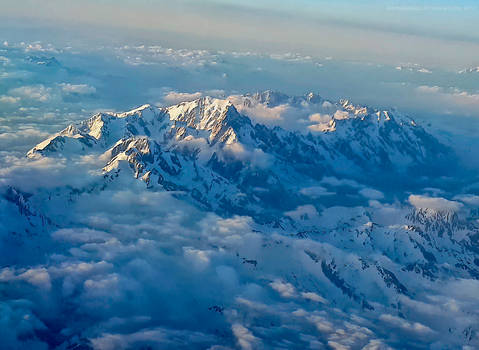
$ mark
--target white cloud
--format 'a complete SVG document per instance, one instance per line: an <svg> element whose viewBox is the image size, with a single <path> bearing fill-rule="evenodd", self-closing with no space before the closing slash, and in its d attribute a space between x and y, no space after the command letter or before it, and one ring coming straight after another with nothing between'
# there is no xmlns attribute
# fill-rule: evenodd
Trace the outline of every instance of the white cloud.
<svg viewBox="0 0 479 350"><path fill-rule="evenodd" d="M335 195L335 192L328 191L325 187L319 186L314 186L310 187L302 188L300 191L301 194L314 198L318 198L324 196L328 196Z"/></svg>
<svg viewBox="0 0 479 350"><path fill-rule="evenodd" d="M473 206L479 206L479 196L475 195L467 194L463 194L465 195L456 195L453 199L464 203Z"/></svg>
<svg viewBox="0 0 479 350"><path fill-rule="evenodd" d="M315 132L323 132L334 131L335 129L334 127L328 124L322 123L318 124L315 124L307 126L309 130Z"/></svg>
<svg viewBox="0 0 479 350"><path fill-rule="evenodd" d="M238 108L240 112L247 115L258 122L266 123L267 124L272 121L278 121L283 119L284 114L288 112L289 106L285 104L273 107L270 108L261 104L259 104L253 107L249 107L241 106Z"/></svg>
<svg viewBox="0 0 479 350"><path fill-rule="evenodd" d="M328 346L332 348L334 350L350 350L351 348L349 346L341 344L337 342L331 340L329 341L328 342Z"/></svg>
<svg viewBox="0 0 479 350"><path fill-rule="evenodd" d="M143 45L133 46L126 45L124 46L115 48L116 53L121 57L126 64L134 66L146 65L150 66L157 65L165 65L171 67L206 67L216 65L218 59L218 55L212 52L205 50L177 49L163 47L154 45L150 46Z"/></svg>
<svg viewBox="0 0 479 350"><path fill-rule="evenodd" d="M290 298L295 296L296 294L296 290L292 284L278 280L276 280L272 282L271 281L270 285L272 289L279 293L282 297L286 298Z"/></svg>
<svg viewBox="0 0 479 350"><path fill-rule="evenodd" d="M309 116L309 120L312 122L321 123L329 123L332 119L332 117L328 114L315 113Z"/></svg>
<svg viewBox="0 0 479 350"><path fill-rule="evenodd" d="M40 130L28 127L23 128L15 130L10 130L6 132L0 133L0 148L8 149L13 150L20 149L21 151L25 151L25 144L30 144L32 145L41 141L45 139L49 134Z"/></svg>
<svg viewBox="0 0 479 350"><path fill-rule="evenodd" d="M17 97L3 95L1 96L0 97L0 103L4 103L13 104L17 103L21 100L19 99L21 98Z"/></svg>
<svg viewBox="0 0 479 350"><path fill-rule="evenodd" d="M424 93L437 93L441 91L441 88L438 86L432 86L422 85L418 87L417 86L417 91Z"/></svg>
<svg viewBox="0 0 479 350"><path fill-rule="evenodd" d="M337 110L334 114L334 119L339 120L348 119L349 117L349 112L340 110Z"/></svg>
<svg viewBox="0 0 479 350"><path fill-rule="evenodd" d="M36 268L32 268L22 271L15 271L15 269L5 268L0 271L0 282L24 281L42 289L46 290L50 290L51 286L51 281L50 276L47 269L43 267L38 267Z"/></svg>
<svg viewBox="0 0 479 350"><path fill-rule="evenodd" d="M257 103L245 103L245 100L243 96L229 96L228 100L232 102L239 112L250 117L253 121L267 125L277 125L277 123L284 120L286 116L291 110L289 104L282 104L277 106L271 107L263 104Z"/></svg>
<svg viewBox="0 0 479 350"><path fill-rule="evenodd" d="M430 209L440 211L452 211L456 212L460 210L464 205L455 201L451 201L441 197L431 197L419 195L409 195L409 203L417 209Z"/></svg>
<svg viewBox="0 0 479 350"><path fill-rule="evenodd" d="M285 213L285 215L290 217L295 220L307 221L316 220L319 216L318 212L314 206L312 205L304 205L297 207L295 210L291 211Z"/></svg>
<svg viewBox="0 0 479 350"><path fill-rule="evenodd" d="M254 167L263 168L263 169L268 167L270 163L270 156L260 149L256 148L252 150L246 149L240 142L236 142L226 146L225 149L237 159L241 161L249 164Z"/></svg>
<svg viewBox="0 0 479 350"><path fill-rule="evenodd" d="M10 63L10 59L4 56L0 56L0 65L5 66L9 64Z"/></svg>
<svg viewBox="0 0 479 350"><path fill-rule="evenodd" d="M324 177L321 181L321 183L335 187L344 186L355 188L359 188L364 187L356 181L355 180L345 179L344 178L340 179L339 179L335 177Z"/></svg>
<svg viewBox="0 0 479 350"><path fill-rule="evenodd" d="M104 333L97 337L91 340L92 345L95 350L117 350L136 349L151 348L157 349L169 348L173 349L182 348L206 348L207 344L213 343L216 339L210 335L199 332L191 332L160 327L142 329L128 333ZM133 325L137 328L141 326L143 319L139 318L118 319L113 320L120 324L117 326ZM230 350L229 348L215 347L211 347L212 350Z"/></svg>
<svg viewBox="0 0 479 350"><path fill-rule="evenodd" d="M184 102L188 102L196 100L200 98L208 96L215 98L225 98L225 91L220 89L215 89L193 92L184 92L172 91L166 88L162 88L160 89L150 89L150 95L155 98L159 95L163 96L162 97L158 105L166 105L168 106L178 104Z"/></svg>
<svg viewBox="0 0 479 350"><path fill-rule="evenodd" d="M100 298L105 297L113 297L119 293L120 277L115 273L107 275L92 279L88 279L83 283L84 293L84 298L89 301Z"/></svg>
<svg viewBox="0 0 479 350"><path fill-rule="evenodd" d="M310 125L309 124L308 129L314 132L320 132L333 131L334 129L333 118L328 114L314 113L309 116L308 120L317 124Z"/></svg>
<svg viewBox="0 0 479 350"><path fill-rule="evenodd" d="M45 268L41 268L29 269L20 275L19 274L18 278L26 281L34 285L44 289L48 291L51 287L51 281L50 276L48 272Z"/></svg>
<svg viewBox="0 0 479 350"><path fill-rule="evenodd" d="M431 86L423 85L416 88L416 92L421 95L434 99L434 102L442 108L445 108L447 113L464 113L468 115L476 115L477 110L479 107L479 94L458 89L459 88L445 88L437 86Z"/></svg>
<svg viewBox="0 0 479 350"><path fill-rule="evenodd" d="M51 235L53 239L71 243L99 243L104 242L110 239L112 236L104 232L99 231L85 228L80 228L78 229L61 229L52 233Z"/></svg>
<svg viewBox="0 0 479 350"><path fill-rule="evenodd" d="M46 44L46 45L42 43L37 41L38 42L28 43L21 43L21 45L25 51L26 52L36 51L41 52L57 52L57 51L53 46L52 44Z"/></svg>
<svg viewBox="0 0 479 350"><path fill-rule="evenodd" d="M319 295L313 292L302 292L301 295L304 299L310 300L312 301L321 303L326 304L328 303L328 301Z"/></svg>
<svg viewBox="0 0 479 350"><path fill-rule="evenodd" d="M170 105L174 105L183 102L187 102L195 100L200 98L203 97L203 93L199 92L191 93L176 92L172 91L166 94L163 98L166 104Z"/></svg>
<svg viewBox="0 0 479 350"><path fill-rule="evenodd" d="M9 92L10 94L23 99L34 100L41 102L45 102L51 99L51 88L45 86L41 84L39 85L24 86L17 88L11 89Z"/></svg>
<svg viewBox="0 0 479 350"><path fill-rule="evenodd" d="M233 323L232 329L233 333L236 338L239 345L242 350L252 350L256 348L259 344L259 339L252 334L251 331L242 325L238 323L234 324Z"/></svg>
<svg viewBox="0 0 479 350"><path fill-rule="evenodd" d="M207 232L212 232L216 235L225 236L242 235L245 233L250 231L253 223L252 217L242 216L235 216L231 218L220 219L213 215L204 217L206 218L201 222L202 226L202 230L206 233Z"/></svg>
<svg viewBox="0 0 479 350"><path fill-rule="evenodd" d="M372 339L361 349L364 350L392 350L394 349L388 346L382 341L378 339Z"/></svg>
<svg viewBox="0 0 479 350"><path fill-rule="evenodd" d="M64 93L69 94L88 95L95 94L96 92L96 88L92 86L85 84L79 84L61 83L59 85Z"/></svg>
<svg viewBox="0 0 479 350"><path fill-rule="evenodd" d="M382 199L384 198L384 194L380 191L370 188L364 188L359 191L359 194L366 198L376 200Z"/></svg>
<svg viewBox="0 0 479 350"><path fill-rule="evenodd" d="M199 269L204 269L209 266L210 262L210 252L193 248L194 247L184 247L183 249L185 258L192 263L193 267Z"/></svg>
<svg viewBox="0 0 479 350"><path fill-rule="evenodd" d="M424 335L430 335L434 332L428 327L418 322L409 322L403 318L402 318L388 314L383 314L378 318L382 321L403 329L407 331Z"/></svg>
<svg viewBox="0 0 479 350"><path fill-rule="evenodd" d="M313 315L308 317L308 320L316 327L319 332L324 333L328 333L333 332L334 328L334 326L332 322L328 321L325 317L318 315Z"/></svg>

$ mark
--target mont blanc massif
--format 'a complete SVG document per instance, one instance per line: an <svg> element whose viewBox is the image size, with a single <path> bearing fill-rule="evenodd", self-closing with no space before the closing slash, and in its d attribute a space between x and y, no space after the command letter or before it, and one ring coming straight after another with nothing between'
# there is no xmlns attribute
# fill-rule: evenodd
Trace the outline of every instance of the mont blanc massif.
<svg viewBox="0 0 479 350"><path fill-rule="evenodd" d="M88 349L392 349L471 349L479 347L479 198L469 184L475 176L459 174L457 153L427 131L427 127L396 110L381 110L355 105L346 100L328 101L313 93L298 97L267 91L221 98L203 97L164 107L145 105L125 113L100 112L47 138L29 151L23 162L30 170L16 172L10 186L3 187L0 199L0 232L4 251L0 281L10 281L2 287L2 324L15 324L16 333L0 330L6 344L21 344L23 348ZM287 107L289 111L311 116L294 130L264 124L247 116Z"/></svg>

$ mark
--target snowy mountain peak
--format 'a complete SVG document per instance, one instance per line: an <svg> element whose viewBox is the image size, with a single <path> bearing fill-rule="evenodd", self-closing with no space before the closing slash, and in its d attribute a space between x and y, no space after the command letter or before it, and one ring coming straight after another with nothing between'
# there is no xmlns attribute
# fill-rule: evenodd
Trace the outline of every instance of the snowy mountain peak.
<svg viewBox="0 0 479 350"><path fill-rule="evenodd" d="M290 98L289 96L280 92L269 90L267 90L262 92L258 92L250 96L257 102L263 104L267 106L272 107L285 103L287 103Z"/></svg>
<svg viewBox="0 0 479 350"><path fill-rule="evenodd" d="M209 139L210 143L216 140L230 144L238 140L235 131L236 128L241 128L242 126L251 124L248 118L240 115L232 103L228 100L222 100L209 97L205 97L190 102L186 102L166 108L165 112L169 115L170 120L174 122L175 127L181 126L193 129L210 131Z"/></svg>
<svg viewBox="0 0 479 350"><path fill-rule="evenodd" d="M123 118L139 113L141 113L146 110L153 110L153 107L149 104L145 104L143 105L130 111L123 113L116 113L115 115L119 118Z"/></svg>
<svg viewBox="0 0 479 350"><path fill-rule="evenodd" d="M367 107L363 106L359 106L355 105L348 100L344 99L339 101L343 109L351 114L351 115L356 116L362 117L367 115L373 112L372 110Z"/></svg>

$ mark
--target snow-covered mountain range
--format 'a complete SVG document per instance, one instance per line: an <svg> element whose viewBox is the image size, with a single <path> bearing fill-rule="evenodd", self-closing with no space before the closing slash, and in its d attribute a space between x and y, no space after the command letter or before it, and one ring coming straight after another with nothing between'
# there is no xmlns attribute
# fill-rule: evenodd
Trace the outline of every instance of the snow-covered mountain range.
<svg viewBox="0 0 479 350"><path fill-rule="evenodd" d="M411 192L421 186L425 187L445 164L454 164L454 153L411 119L393 110L379 110L355 105L345 100L337 102L327 101L314 93L296 98L268 91L261 93L220 99L205 97L166 107L145 105L125 113L99 113L46 139L28 152L28 161L52 172L53 181L30 192L13 185L6 188L0 201L2 241L12 246L12 252L28 251L48 278L50 295L61 303L69 302L75 320L51 320L40 310L32 309L41 324L26 332L28 340L46 343L51 347L114 348L115 335L131 347L162 344L169 348L195 347L240 348L353 348L375 349L398 348L454 348L479 346L479 304L473 294L479 284L479 226L474 194L449 199ZM117 293L127 293L129 287L118 282L137 275L171 279L174 283L158 280L165 288L154 286L155 293L136 285L132 298L139 293L148 299L157 293L166 299L156 305L162 317L139 305L134 317L146 317L129 335L121 334L120 316L114 313ZM255 110L270 111L282 106L311 111L302 131L264 125L255 118ZM110 305L93 326L81 322L82 304L94 301ZM68 278L61 270L80 262L89 272L94 264L106 264L110 273L74 272ZM2 270L0 279L21 281L43 286L25 271ZM150 268L159 261L173 267L157 276ZM163 338L150 337L156 326L170 329ZM172 341L181 331L187 342ZM111 295L102 295L111 281ZM141 263L132 251L145 255ZM184 315L184 309L193 308L190 315ZM193 321L207 318L203 325ZM183 290L193 287L190 295ZM43 254L35 254L40 246Z"/></svg>
<svg viewBox="0 0 479 350"><path fill-rule="evenodd" d="M449 150L412 120L390 111L371 110L365 107L356 107L346 100L334 105L313 94L304 97L292 98L268 91L264 93L244 97L243 105L261 104L269 108L286 103L293 105L310 104L326 111L335 111L308 128L314 132L288 131L278 127L270 128L258 123L239 113L231 101L206 97L164 108L147 105L125 113L100 113L77 125L72 125L36 146L28 153L28 157L68 157L95 154L104 162L102 169L105 175L111 178L124 167L132 169L134 177L142 180L150 187L156 187L171 191L182 191L205 208L229 214L242 214L253 215L269 209L284 209L301 201L300 185L317 182L326 176L347 177L367 182L373 179L377 184L380 178L389 177L388 182L421 171L423 175L442 164L450 156Z"/></svg>

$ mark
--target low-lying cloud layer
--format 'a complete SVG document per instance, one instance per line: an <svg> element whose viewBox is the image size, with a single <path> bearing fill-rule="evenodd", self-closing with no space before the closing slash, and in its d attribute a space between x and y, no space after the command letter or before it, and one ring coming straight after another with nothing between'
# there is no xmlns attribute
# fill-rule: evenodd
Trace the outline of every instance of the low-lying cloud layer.
<svg viewBox="0 0 479 350"><path fill-rule="evenodd" d="M419 278L404 283L416 293L415 298L399 294L397 301L406 317L397 315L389 306L372 300L375 311L365 312L327 279L315 259L330 256L342 264L355 264L366 257L314 239L297 239L277 232L260 233L252 218L237 216L225 219L211 213L204 213L164 192L148 192L141 183L130 177L100 193L75 195L75 200L62 209L52 203L50 210L58 220L62 213L69 213L58 224L62 227L22 240L23 247L7 241L6 249L13 249L19 258L16 265L0 269L0 282L3 288L2 313L3 344L10 348L28 347L32 349L81 344L97 349L127 349L148 346L155 348L229 348L252 349L260 347L315 348L327 345L334 348L387 348L389 344L399 344L407 339L415 339L416 344L434 344L439 348L451 340L442 330L444 319L450 327L467 330L479 316L469 311L475 309L474 291L478 287L475 279L433 281L428 291L419 289ZM285 214L299 221L314 221L319 229L331 222L335 230L366 208L332 208L320 213L312 206L304 206ZM21 255L40 242L43 249L24 260ZM366 293L368 283L355 285L356 293ZM368 188L363 194L379 198L377 193ZM363 278L375 278L369 271ZM442 199L435 199L445 203L455 203ZM355 277L346 277L350 284ZM38 191L45 187L37 184ZM381 321L379 327L373 319Z"/></svg>

